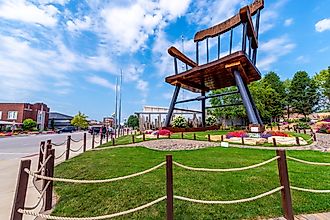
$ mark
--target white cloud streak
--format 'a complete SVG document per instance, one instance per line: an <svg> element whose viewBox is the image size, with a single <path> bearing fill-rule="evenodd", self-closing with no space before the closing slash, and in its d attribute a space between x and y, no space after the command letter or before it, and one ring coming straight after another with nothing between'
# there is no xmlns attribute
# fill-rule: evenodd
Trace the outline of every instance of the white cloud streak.
<svg viewBox="0 0 330 220"><path fill-rule="evenodd" d="M27 23L44 25L45 26L53 27L57 24L57 20L56 16L58 11L54 6L50 5L45 5L37 6L31 3L24 0L9 0L1 2L0 7L0 17L10 20L14 20Z"/></svg>
<svg viewBox="0 0 330 220"><path fill-rule="evenodd" d="M315 30L318 32L323 32L329 30L330 30L330 18L326 18L326 19L321 20L316 23L315 26Z"/></svg>

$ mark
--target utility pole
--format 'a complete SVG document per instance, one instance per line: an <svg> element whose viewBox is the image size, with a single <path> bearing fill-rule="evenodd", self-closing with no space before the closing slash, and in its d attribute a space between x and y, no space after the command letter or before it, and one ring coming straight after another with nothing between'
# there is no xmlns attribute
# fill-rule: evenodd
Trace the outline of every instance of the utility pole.
<svg viewBox="0 0 330 220"><path fill-rule="evenodd" d="M122 75L123 73L121 68L120 82L119 91L119 114L118 112L119 116L119 121L118 119L119 127L119 131L121 127L120 121L121 123L121 105L122 89Z"/></svg>

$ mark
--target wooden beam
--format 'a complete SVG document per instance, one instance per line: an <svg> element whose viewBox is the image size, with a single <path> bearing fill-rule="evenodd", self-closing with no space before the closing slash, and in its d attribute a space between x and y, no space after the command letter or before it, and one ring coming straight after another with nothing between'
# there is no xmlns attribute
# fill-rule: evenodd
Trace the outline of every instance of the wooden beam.
<svg viewBox="0 0 330 220"><path fill-rule="evenodd" d="M168 53L172 56L178 59L188 65L192 67L194 67L198 66L197 64L176 48L173 46L172 46L168 49Z"/></svg>
<svg viewBox="0 0 330 220"><path fill-rule="evenodd" d="M247 36L252 38L252 48L254 49L258 47L258 44L257 35L254 29L252 18L250 12L249 6L244 6L246 7L241 8L239 13L240 15L241 22L246 23L247 25Z"/></svg>
<svg viewBox="0 0 330 220"><path fill-rule="evenodd" d="M195 34L194 41L196 42L201 41L209 37L214 37L218 35L222 34L228 31L232 28L234 28L241 24L241 19L239 14L238 14L234 16L221 23L214 26L198 32ZM248 6L252 17L253 16L257 13L258 8L259 9L263 9L264 7L264 0L255 0L253 3Z"/></svg>

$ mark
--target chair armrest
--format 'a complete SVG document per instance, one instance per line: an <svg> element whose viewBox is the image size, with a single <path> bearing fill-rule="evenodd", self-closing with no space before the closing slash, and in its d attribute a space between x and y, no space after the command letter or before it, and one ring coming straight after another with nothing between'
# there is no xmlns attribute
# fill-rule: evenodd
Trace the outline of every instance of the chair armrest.
<svg viewBox="0 0 330 220"><path fill-rule="evenodd" d="M178 59L184 63L192 67L194 67L198 66L197 63L196 63L189 58L181 52L176 48L173 46L168 49L168 53L172 56Z"/></svg>

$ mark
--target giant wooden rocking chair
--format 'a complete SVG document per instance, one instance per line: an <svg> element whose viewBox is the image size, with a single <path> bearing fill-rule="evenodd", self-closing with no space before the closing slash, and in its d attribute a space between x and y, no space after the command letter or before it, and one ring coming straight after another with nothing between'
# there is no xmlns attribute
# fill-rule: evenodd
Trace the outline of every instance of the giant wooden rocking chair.
<svg viewBox="0 0 330 220"><path fill-rule="evenodd" d="M175 86L174 92L165 123L165 127L169 127L173 112L176 108L175 105L181 103L195 101L201 101L202 126L205 127L205 112L206 108L205 101L210 98L239 93L242 99L242 103L245 107L250 124L259 126L263 125L261 118L249 91L247 84L260 79L261 75L255 65L257 55L260 12L264 7L264 0L255 0L253 3L240 9L239 13L227 20L210 28L200 31L195 34L194 40L196 43L196 63L186 56L173 46L168 49L168 53L174 57L174 61L175 75L166 77L165 81ZM242 38L242 47L240 51L232 53L232 48L233 28L243 25ZM220 58L220 35L230 31L230 38L229 55ZM217 37L218 41L218 53L217 60L209 62L209 38ZM182 88L201 94L198 98L178 101L176 101L181 87ZM230 86L238 86L238 91L234 92L205 96L205 93L217 89L224 88ZM199 45L202 40L206 40L206 64L199 65ZM178 73L178 59L186 65L186 72ZM256 14L255 24L255 28L252 19ZM192 69L187 69L189 65ZM218 107L226 107L224 106L215 106Z"/></svg>

